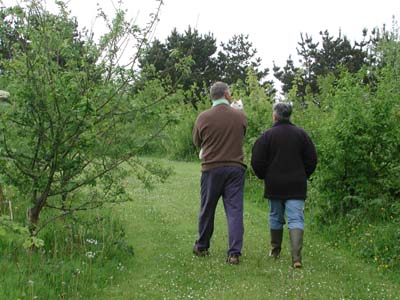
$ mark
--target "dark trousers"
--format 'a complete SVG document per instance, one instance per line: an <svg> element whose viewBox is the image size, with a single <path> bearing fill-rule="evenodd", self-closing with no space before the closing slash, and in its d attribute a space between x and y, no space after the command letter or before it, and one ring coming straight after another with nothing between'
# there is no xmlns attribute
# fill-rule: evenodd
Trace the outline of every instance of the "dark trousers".
<svg viewBox="0 0 400 300"><path fill-rule="evenodd" d="M199 231L198 238L195 243L199 250L209 249L210 245L210 240L212 236L214 228L214 218L218 200L222 195L225 212L227 219L229 243L228 255L241 255L244 229L243 222L243 197L245 170L239 167L225 166L227 167L218 167L202 173L201 180L201 204L198 223Z"/></svg>

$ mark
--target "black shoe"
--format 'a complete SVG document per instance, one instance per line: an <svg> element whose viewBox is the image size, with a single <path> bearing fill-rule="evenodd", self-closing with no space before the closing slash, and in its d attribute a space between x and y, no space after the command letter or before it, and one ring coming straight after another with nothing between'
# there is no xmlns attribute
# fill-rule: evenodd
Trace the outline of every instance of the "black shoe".
<svg viewBox="0 0 400 300"><path fill-rule="evenodd" d="M197 256L201 257L208 256L209 254L209 253L208 249L201 249L203 250L199 249L196 245L193 248L193 254L195 254Z"/></svg>
<svg viewBox="0 0 400 300"><path fill-rule="evenodd" d="M239 263L239 256L237 255L229 255L227 258L226 262L231 265L238 265Z"/></svg>

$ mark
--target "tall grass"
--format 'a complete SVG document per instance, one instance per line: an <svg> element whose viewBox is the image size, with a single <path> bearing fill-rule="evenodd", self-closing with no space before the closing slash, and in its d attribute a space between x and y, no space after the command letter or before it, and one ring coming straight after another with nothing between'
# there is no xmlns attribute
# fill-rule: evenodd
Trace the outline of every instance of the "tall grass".
<svg viewBox="0 0 400 300"><path fill-rule="evenodd" d="M92 212L88 215L77 216L72 219L60 220L44 229L40 236L45 241L45 246L35 251L31 250L25 250L14 241L0 240L0 251L1 255L0 266L2 280L0 280L0 299L86 299L97 289L112 285L120 270L133 254L133 248L125 241L125 231L116 217L109 213Z"/></svg>

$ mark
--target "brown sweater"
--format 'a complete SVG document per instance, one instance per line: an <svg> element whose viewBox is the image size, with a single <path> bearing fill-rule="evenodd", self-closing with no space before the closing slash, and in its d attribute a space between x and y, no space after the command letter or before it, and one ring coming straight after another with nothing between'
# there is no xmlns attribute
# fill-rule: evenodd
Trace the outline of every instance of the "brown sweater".
<svg viewBox="0 0 400 300"><path fill-rule="evenodd" d="M207 171L214 168L222 166L239 166L245 169L243 147L243 141L246 131L247 123L246 118L243 112L235 109L225 104L221 104L205 111L200 114L197 119L193 131L193 141L196 146L203 148L203 154L202 171Z"/></svg>

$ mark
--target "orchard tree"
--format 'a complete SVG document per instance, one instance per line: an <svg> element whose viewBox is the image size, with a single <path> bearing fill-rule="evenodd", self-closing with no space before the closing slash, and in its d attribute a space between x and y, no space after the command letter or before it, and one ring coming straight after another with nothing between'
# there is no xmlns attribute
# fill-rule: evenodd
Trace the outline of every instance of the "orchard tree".
<svg viewBox="0 0 400 300"><path fill-rule="evenodd" d="M32 237L50 220L38 221L42 211L50 208L60 212L59 217L80 210L85 210L101 206L105 203L122 201L127 199L122 182L127 173L121 166L124 161L135 165L136 175L146 183L155 178L162 178L167 175L157 166L148 165L137 158L136 154L170 122L158 104L168 97L162 88L147 88L133 96L131 86L137 77L135 66L139 55L145 47L147 39L158 17L159 8L146 27L142 28L126 20L124 9L117 9L112 20L100 9L99 15L106 23L108 30L96 43L91 32L79 31L64 2L58 1L58 14L52 14L45 10L43 1L24 1L26 5L2 9L1 29L14 34L2 35L2 45L9 46L7 57L2 57L1 64L0 85L10 93L9 103L1 103L0 147L1 179L9 186L17 190L20 199L29 201L27 212ZM135 46L128 61L121 67L121 51L131 39ZM13 40L6 40L8 36Z"/></svg>

